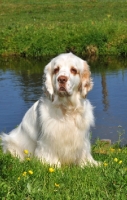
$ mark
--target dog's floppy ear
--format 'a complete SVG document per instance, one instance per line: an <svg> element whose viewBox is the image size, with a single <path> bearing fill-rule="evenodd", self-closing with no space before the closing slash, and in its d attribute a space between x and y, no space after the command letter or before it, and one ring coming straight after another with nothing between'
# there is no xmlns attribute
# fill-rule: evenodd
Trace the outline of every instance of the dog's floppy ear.
<svg viewBox="0 0 127 200"><path fill-rule="evenodd" d="M54 99L54 93L52 81L52 76L51 67L51 63L52 61L46 65L44 70L43 79L44 93L45 91L46 97L47 95L52 102Z"/></svg>
<svg viewBox="0 0 127 200"><path fill-rule="evenodd" d="M93 82L91 77L91 73L88 65L86 61L83 61L83 70L81 74L81 88L80 86L81 95L84 99L85 98L87 94L93 87Z"/></svg>

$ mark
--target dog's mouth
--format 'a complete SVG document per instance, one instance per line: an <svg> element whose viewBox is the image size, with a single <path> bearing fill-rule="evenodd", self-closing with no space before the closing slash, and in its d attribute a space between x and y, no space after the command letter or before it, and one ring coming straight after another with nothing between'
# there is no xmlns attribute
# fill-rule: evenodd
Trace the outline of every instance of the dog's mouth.
<svg viewBox="0 0 127 200"><path fill-rule="evenodd" d="M59 92L67 92L65 88L66 87L61 86L59 89Z"/></svg>
<svg viewBox="0 0 127 200"><path fill-rule="evenodd" d="M64 86L60 86L58 91L58 95L62 97L64 96L68 96L69 95L68 92Z"/></svg>

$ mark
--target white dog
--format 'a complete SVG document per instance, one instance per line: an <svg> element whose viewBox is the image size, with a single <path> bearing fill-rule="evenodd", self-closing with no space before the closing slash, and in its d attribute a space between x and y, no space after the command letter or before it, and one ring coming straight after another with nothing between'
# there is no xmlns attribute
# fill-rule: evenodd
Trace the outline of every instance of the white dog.
<svg viewBox="0 0 127 200"><path fill-rule="evenodd" d="M92 89L93 84L92 80L90 76L91 74L87 62L83 60L71 53L66 53L58 56L51 60L51 62L45 67L44 72L43 97L38 100L27 112L24 117L20 125L8 134L3 133L1 137L2 139L2 145L4 153L9 152L13 155L16 156L23 160L25 156L24 151L26 149L30 152L31 156L35 156L39 158L43 163L47 163L51 165L59 166L66 164L74 164L78 165L83 166L88 163L97 165L97 162L93 158L91 154L91 147L89 137L89 133L90 127L94 125L93 108L90 103L86 98L87 93Z"/></svg>

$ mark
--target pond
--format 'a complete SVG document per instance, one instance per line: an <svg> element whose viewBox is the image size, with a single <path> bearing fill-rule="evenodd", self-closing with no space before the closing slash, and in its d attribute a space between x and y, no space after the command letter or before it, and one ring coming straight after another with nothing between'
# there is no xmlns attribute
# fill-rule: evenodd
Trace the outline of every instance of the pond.
<svg viewBox="0 0 127 200"><path fill-rule="evenodd" d="M94 106L95 120L96 126L91 130L92 134L92 139L93 143L96 138L105 139L110 139L114 142L118 141L120 135L121 135L122 143L125 144L127 143L127 59L123 58L105 57L106 58L102 58L87 59L88 62L91 68L94 85L93 90L89 93L88 98ZM0 132L4 131L7 133L18 125L21 121L25 113L35 101L39 99L42 94L42 79L43 69L45 65L49 62L51 58L43 58L40 60L35 59L17 58L0 58Z"/></svg>

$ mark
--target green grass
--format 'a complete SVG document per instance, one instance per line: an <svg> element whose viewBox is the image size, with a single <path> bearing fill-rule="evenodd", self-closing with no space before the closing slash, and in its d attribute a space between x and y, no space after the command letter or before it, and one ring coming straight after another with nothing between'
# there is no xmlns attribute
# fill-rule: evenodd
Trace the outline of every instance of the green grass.
<svg viewBox="0 0 127 200"><path fill-rule="evenodd" d="M16 158L11 157L9 154L3 154L0 149L0 199L5 200L19 199L28 200L40 199L49 200L75 200L79 199L86 200L126 200L127 198L127 148L125 147L121 149L117 147L111 147L103 143L103 144L98 141L93 147L93 155L95 159L101 161L102 165L99 167L90 167L90 166L82 168L75 166L65 166L59 169L52 168L53 172L49 171L49 165L43 165L33 157L28 162L27 158L24 162L21 162ZM28 156L26 154L26 159Z"/></svg>
<svg viewBox="0 0 127 200"><path fill-rule="evenodd" d="M31 0L8 0L10 1L4 0L5 1L0 0L0 54L4 56L12 55L29 56L38 57L36 56L54 55L62 52L66 52L71 51L77 54L88 55L94 54L105 55L121 55L126 56L127 54L127 1L122 0L114 1L109 0L105 1L97 0L89 1L91 0L82 1L66 0L62 1L54 0L35 0L37 1Z"/></svg>

